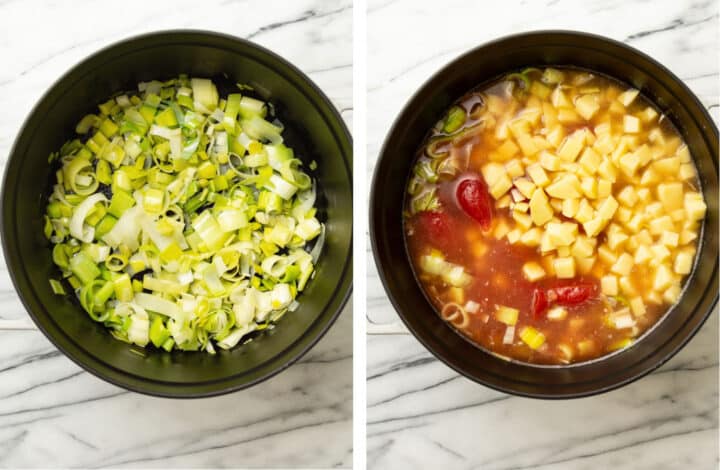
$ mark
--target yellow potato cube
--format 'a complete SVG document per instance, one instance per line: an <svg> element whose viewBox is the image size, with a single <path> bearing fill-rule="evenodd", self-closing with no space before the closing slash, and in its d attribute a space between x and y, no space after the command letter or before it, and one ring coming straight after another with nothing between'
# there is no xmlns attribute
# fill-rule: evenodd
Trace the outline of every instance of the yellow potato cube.
<svg viewBox="0 0 720 470"><path fill-rule="evenodd" d="M640 180L640 184L644 186L648 186L656 184L660 181L660 175L654 170L652 166L642 172Z"/></svg>
<svg viewBox="0 0 720 470"><path fill-rule="evenodd" d="M496 305L495 318L500 322L505 324L509 326L515 325L517 323L519 312L517 309L512 308L501 305Z"/></svg>
<svg viewBox="0 0 720 470"><path fill-rule="evenodd" d="M625 224L628 229L632 232L639 232L645 224L646 218L641 214L636 214Z"/></svg>
<svg viewBox="0 0 720 470"><path fill-rule="evenodd" d="M577 198L581 196L580 189L580 183L577 177L573 174L566 173L561 176L546 188L546 193L552 197L560 199Z"/></svg>
<svg viewBox="0 0 720 470"><path fill-rule="evenodd" d="M519 241L520 238L522 234L521 230L516 228L507 233L506 237L508 241L510 244L514 244Z"/></svg>
<svg viewBox="0 0 720 470"><path fill-rule="evenodd" d="M596 261L596 257L588 257L586 258L577 258L575 259L578 271L582 274L587 274L591 272Z"/></svg>
<svg viewBox="0 0 720 470"><path fill-rule="evenodd" d="M533 182L526 178L517 178L514 182L515 186L523 196L524 196L528 199L531 199L537 187Z"/></svg>
<svg viewBox="0 0 720 470"><path fill-rule="evenodd" d="M662 263L671 256L671 253L665 245L656 244L649 247L652 254L652 257L650 261L650 265L656 266Z"/></svg>
<svg viewBox="0 0 720 470"><path fill-rule="evenodd" d="M679 175L680 179L684 181L690 180L696 178L696 172L694 166L690 163L683 163L680 168Z"/></svg>
<svg viewBox="0 0 720 470"><path fill-rule="evenodd" d="M618 288L618 280L617 276L611 274L601 277L601 290L603 294L610 296L617 296L619 291Z"/></svg>
<svg viewBox="0 0 720 470"><path fill-rule="evenodd" d="M663 298L667 303L672 304L676 303L680 299L681 289L680 283L676 282L668 287L663 294Z"/></svg>
<svg viewBox="0 0 720 470"><path fill-rule="evenodd" d="M586 199L582 199L579 204L578 209L574 217L577 221L584 224L592 219L594 215L594 211L592 207Z"/></svg>
<svg viewBox="0 0 720 470"><path fill-rule="evenodd" d="M672 157L661 159L654 162L650 167L659 173L673 176L679 174L681 162L679 157Z"/></svg>
<svg viewBox="0 0 720 470"><path fill-rule="evenodd" d="M650 249L645 245L639 245L635 251L634 258L635 264L645 264L651 259L653 255Z"/></svg>
<svg viewBox="0 0 720 470"><path fill-rule="evenodd" d="M612 265L616 262L617 258L616 253L607 246L603 244L598 249L598 256L604 263L608 265Z"/></svg>
<svg viewBox="0 0 720 470"><path fill-rule="evenodd" d="M640 121L637 117L630 115L625 115L623 122L624 132L632 134L640 132L641 125Z"/></svg>
<svg viewBox="0 0 720 470"><path fill-rule="evenodd" d="M557 252L558 256L563 257L567 257L571 256L571 251L569 247L567 246L557 247Z"/></svg>
<svg viewBox="0 0 720 470"><path fill-rule="evenodd" d="M585 143L585 129L579 129L565 139L558 150L558 156L563 160L570 162L574 161L582 150Z"/></svg>
<svg viewBox="0 0 720 470"><path fill-rule="evenodd" d="M587 94L579 97L575 99L575 108L578 113L586 120L590 120L600 108L599 97L597 94Z"/></svg>
<svg viewBox="0 0 720 470"><path fill-rule="evenodd" d="M504 219L500 219L500 220L497 224L493 230L493 235L497 240L504 238L511 230L509 226Z"/></svg>
<svg viewBox="0 0 720 470"><path fill-rule="evenodd" d="M590 175L596 173L602 161L602 157L591 147L586 147L581 156L578 162Z"/></svg>
<svg viewBox="0 0 720 470"><path fill-rule="evenodd" d="M683 207L683 197L684 193L683 188L683 184L679 182L674 182L672 183L662 183L658 184L657 189L658 198L667 212L679 209Z"/></svg>
<svg viewBox="0 0 720 470"><path fill-rule="evenodd" d="M640 188L636 190L636 193L638 200L646 203L649 202L649 201L651 197L651 193L650 189L646 188Z"/></svg>
<svg viewBox="0 0 720 470"><path fill-rule="evenodd" d="M648 106L640 113L640 117L643 121L647 123L652 122L658 117L658 115L657 111L653 108L649 106Z"/></svg>
<svg viewBox="0 0 720 470"><path fill-rule="evenodd" d="M643 167L648 164L651 160L653 155L650 148L647 144L643 144L635 150L635 154L639 160L639 167Z"/></svg>
<svg viewBox="0 0 720 470"><path fill-rule="evenodd" d="M530 89L530 93L535 96L543 100L545 100L550 94L552 90L541 82L536 80L534 80L531 85Z"/></svg>
<svg viewBox="0 0 720 470"><path fill-rule="evenodd" d="M550 200L550 205L553 209L556 212L560 213L562 210L562 204L563 200L552 198Z"/></svg>
<svg viewBox="0 0 720 470"><path fill-rule="evenodd" d="M656 201L649 204L645 206L644 210L645 214L649 217L658 217L664 214L664 210L662 204L662 203Z"/></svg>
<svg viewBox="0 0 720 470"><path fill-rule="evenodd" d="M672 284L674 280L673 274L669 267L664 264L660 264L657 268L654 274L653 283L653 289L658 292L661 292Z"/></svg>
<svg viewBox="0 0 720 470"><path fill-rule="evenodd" d="M684 209L680 209L673 211L669 214L671 218L674 222L682 222L686 220L687 218L686 213Z"/></svg>
<svg viewBox="0 0 720 470"><path fill-rule="evenodd" d="M545 171L539 164L532 164L526 168L527 173L535 184L540 187L545 187L551 182Z"/></svg>
<svg viewBox="0 0 720 470"><path fill-rule="evenodd" d="M549 203L546 195L542 188L538 188L533 194L529 204L530 213L534 224L540 226L541 226L548 222L553 216L553 210Z"/></svg>
<svg viewBox="0 0 720 470"><path fill-rule="evenodd" d="M502 177L507 177L507 173L504 166L499 163L491 162L486 164L482 167L481 172L489 188L496 184Z"/></svg>
<svg viewBox="0 0 720 470"><path fill-rule="evenodd" d="M593 145L593 149L600 155L607 155L611 153L614 149L614 140L611 134L603 134L598 137Z"/></svg>
<svg viewBox="0 0 720 470"><path fill-rule="evenodd" d="M631 272L634 266L634 258L624 251L617 259L615 263L611 268L611 271L621 276L628 276Z"/></svg>
<svg viewBox="0 0 720 470"><path fill-rule="evenodd" d="M660 243L668 247L677 247L679 243L679 234L676 232L669 231L665 231L661 234Z"/></svg>
<svg viewBox="0 0 720 470"><path fill-rule="evenodd" d="M592 256L594 252L595 246L591 240L595 240L584 236L578 236L572 246L571 254L576 258L584 258Z"/></svg>
<svg viewBox="0 0 720 470"><path fill-rule="evenodd" d="M627 222L632 218L633 213L630 209L623 207L619 207L613 219L625 224Z"/></svg>
<svg viewBox="0 0 720 470"><path fill-rule="evenodd" d="M686 275L690 273L692 269L693 261L693 254L687 251L680 251L676 256L674 261L673 268L674 272L681 275Z"/></svg>
<svg viewBox="0 0 720 470"><path fill-rule="evenodd" d="M629 300L631 311L635 317L639 317L646 314L646 308L642 298L640 297L635 297Z"/></svg>
<svg viewBox="0 0 720 470"><path fill-rule="evenodd" d="M650 221L649 224L650 233L653 235L661 235L665 231L673 231L674 227L673 221L669 216L665 215L665 216L658 217Z"/></svg>
<svg viewBox="0 0 720 470"><path fill-rule="evenodd" d="M520 160L518 159L513 159L505 164L505 169L508 175L512 178L516 178L524 175L525 170Z"/></svg>
<svg viewBox="0 0 720 470"><path fill-rule="evenodd" d="M527 157L531 157L540 151L541 149L536 143L532 137L528 134L516 134L516 139L521 150L523 154Z"/></svg>
<svg viewBox="0 0 720 470"><path fill-rule="evenodd" d="M637 291L633 283L631 278L627 276L620 277L618 282L621 293L627 296L637 296Z"/></svg>
<svg viewBox="0 0 720 470"><path fill-rule="evenodd" d="M627 241L629 237L625 233L621 232L615 232L607 235L607 243L609 248L616 251Z"/></svg>
<svg viewBox="0 0 720 470"><path fill-rule="evenodd" d="M686 212L689 219L693 221L698 221L704 219L707 207L702 197L699 193L686 193L684 200L684 207Z"/></svg>
<svg viewBox="0 0 720 470"><path fill-rule="evenodd" d="M529 209L529 204L525 202L519 202L515 204L511 207L514 211L518 211L522 212L527 213Z"/></svg>
<svg viewBox="0 0 720 470"><path fill-rule="evenodd" d="M546 151L541 151L539 158L539 162L541 166L545 169L549 171L556 171L560 170L561 166L560 167L561 161L557 156L550 152Z"/></svg>
<svg viewBox="0 0 720 470"><path fill-rule="evenodd" d="M509 160L517 154L519 150L518 146L511 139L507 139L495 150L499 155L503 157L504 160Z"/></svg>
<svg viewBox="0 0 720 470"><path fill-rule="evenodd" d="M632 153L627 153L620 157L619 162L619 167L627 177L633 177L640 165L640 159L636 154Z"/></svg>
<svg viewBox="0 0 720 470"><path fill-rule="evenodd" d="M493 197L494 199L498 199L502 197L511 187L512 189L513 184L509 177L505 173L494 185L490 186L489 192Z"/></svg>
<svg viewBox="0 0 720 470"><path fill-rule="evenodd" d="M547 233L548 232L543 232L541 239L540 249L541 253L545 254L556 249L556 247L552 242L550 238Z"/></svg>
<svg viewBox="0 0 720 470"><path fill-rule="evenodd" d="M532 225L532 219L530 215L519 211L512 211L512 217L520 228L524 230L529 230Z"/></svg>
<svg viewBox="0 0 720 470"><path fill-rule="evenodd" d="M526 326L520 331L519 335L521 340L529 347L534 350L536 350L542 346L545 342L546 338L541 332L530 326Z"/></svg>
<svg viewBox="0 0 720 470"><path fill-rule="evenodd" d="M639 92L637 89L629 89L619 95L618 100L623 106L628 107L635 99L638 96Z"/></svg>
<svg viewBox="0 0 720 470"><path fill-rule="evenodd" d="M542 231L539 228L535 227L528 230L520 236L520 242L526 246L531 247L536 247L540 245L542 235Z"/></svg>
<svg viewBox="0 0 720 470"><path fill-rule="evenodd" d="M531 261L524 264L522 269L525 277L528 281L533 282L537 281L544 278L546 273L542 266L536 262Z"/></svg>
<svg viewBox="0 0 720 470"><path fill-rule="evenodd" d="M557 257L553 262L553 266L556 277L563 279L567 279L575 277L575 262L574 258L570 257Z"/></svg>
<svg viewBox="0 0 720 470"><path fill-rule="evenodd" d="M597 173L603 178L611 182L615 182L617 178L617 173L618 171L614 164L608 159L604 159L598 167Z"/></svg>
<svg viewBox="0 0 720 470"><path fill-rule="evenodd" d="M612 218L619 206L618 202L617 202L613 196L608 196L601 204L598 209L598 216L608 221Z"/></svg>
<svg viewBox="0 0 720 470"><path fill-rule="evenodd" d="M618 194L617 198L619 202L628 207L633 207L638 200L637 194L633 186L629 185L623 188Z"/></svg>
<svg viewBox="0 0 720 470"><path fill-rule="evenodd" d="M523 194L516 188L513 188L510 192L510 196L511 196L514 203L522 202L527 200Z"/></svg>
<svg viewBox="0 0 720 470"><path fill-rule="evenodd" d="M496 205L495 203L496 208L501 209L510 207L510 205L512 201L511 196L508 194L496 201Z"/></svg>
<svg viewBox="0 0 720 470"><path fill-rule="evenodd" d="M573 218L576 214L579 207L580 203L579 199L574 198L570 199L566 199L562 200L562 204L561 211L562 215L568 218Z"/></svg>
<svg viewBox="0 0 720 470"><path fill-rule="evenodd" d="M597 193L598 193L597 197L602 199L610 196L612 189L612 182L601 178L598 182L598 188Z"/></svg>
<svg viewBox="0 0 720 470"><path fill-rule="evenodd" d="M567 97L563 90L558 86L552 91L551 96L551 101L552 105L556 108L572 108L573 106L571 101Z"/></svg>
<svg viewBox="0 0 720 470"><path fill-rule="evenodd" d="M593 199L597 198L597 191L598 187L596 178L591 177L584 177L581 181L581 189L584 195L589 198Z"/></svg>
<svg viewBox="0 0 720 470"><path fill-rule="evenodd" d="M690 243L697 239L697 233L694 231L687 230L683 230L680 234L679 244L684 245Z"/></svg>
<svg viewBox="0 0 720 470"><path fill-rule="evenodd" d="M597 236L603 229L607 225L607 220L599 217L596 217L587 222L582 225L587 235L593 237Z"/></svg>

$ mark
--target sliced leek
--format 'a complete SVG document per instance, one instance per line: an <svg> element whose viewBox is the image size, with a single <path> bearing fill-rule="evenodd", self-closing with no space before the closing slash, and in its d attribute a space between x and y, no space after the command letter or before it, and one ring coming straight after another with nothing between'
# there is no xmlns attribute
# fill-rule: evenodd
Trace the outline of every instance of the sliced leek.
<svg viewBox="0 0 720 470"><path fill-rule="evenodd" d="M172 80L139 83L138 92L123 94L98 106L99 112L83 117L75 128L82 137L71 140L49 159L59 167L46 212L45 233L54 246L52 256L61 273L61 279L50 279L50 288L60 296L73 291L91 318L104 324L115 338L144 347L209 352L234 347L254 331L264 330L287 312L298 309L297 297L311 279L325 239L325 227L317 218L315 185L292 149L283 143L283 125L272 116L272 107L258 99L244 95L246 87L222 100L212 80L182 76Z"/></svg>

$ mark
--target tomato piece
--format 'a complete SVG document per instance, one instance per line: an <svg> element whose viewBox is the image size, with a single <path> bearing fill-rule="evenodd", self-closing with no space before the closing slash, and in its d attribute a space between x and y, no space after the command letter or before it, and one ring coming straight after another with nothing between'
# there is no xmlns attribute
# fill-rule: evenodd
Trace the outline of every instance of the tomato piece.
<svg viewBox="0 0 720 470"><path fill-rule="evenodd" d="M547 310L549 306L548 297L544 289L540 288L535 288L533 292L532 301L532 313L534 318L539 318Z"/></svg>
<svg viewBox="0 0 720 470"><path fill-rule="evenodd" d="M557 287L550 289L551 295L556 303L567 306L576 305L584 302L594 296L596 288L594 284L586 283L581 283L577 284Z"/></svg>
<svg viewBox="0 0 720 470"><path fill-rule="evenodd" d="M480 223L481 228L486 231L490 228L492 220L492 201L487 186L483 180L479 178L468 178L460 182L457 188L456 196L459 204L465 213Z"/></svg>

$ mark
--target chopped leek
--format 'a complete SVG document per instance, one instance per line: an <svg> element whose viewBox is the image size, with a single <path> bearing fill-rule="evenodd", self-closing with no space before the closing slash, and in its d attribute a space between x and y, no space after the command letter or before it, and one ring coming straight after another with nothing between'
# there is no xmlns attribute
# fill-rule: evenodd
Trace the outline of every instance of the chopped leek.
<svg viewBox="0 0 720 470"><path fill-rule="evenodd" d="M85 116L76 127L76 133L86 136L70 140L48 160L57 167L55 184L46 209L44 232L53 245L52 258L90 318L104 324L115 338L138 346L212 353L239 345L250 332L263 330L300 305L296 299L312 277L325 240L325 226L317 218L315 185L291 148L282 143L283 126L273 115L273 106L247 95L249 87L221 99L216 86L209 79L182 77L170 80L139 83L137 92L125 93L98 106L99 112ZM449 268L445 274L449 282L463 283L469 275ZM51 290L60 296L70 292L58 279L49 279Z"/></svg>

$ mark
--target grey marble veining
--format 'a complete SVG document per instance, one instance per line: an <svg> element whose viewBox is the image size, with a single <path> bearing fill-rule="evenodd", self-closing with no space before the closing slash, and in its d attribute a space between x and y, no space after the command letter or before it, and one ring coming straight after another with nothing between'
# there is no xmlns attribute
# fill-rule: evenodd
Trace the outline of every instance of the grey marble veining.
<svg viewBox="0 0 720 470"><path fill-rule="evenodd" d="M401 324L380 283L368 243L367 265L368 369L368 466L375 469L440 468L573 470L578 469L714 469L718 462L718 311L686 348L660 370L629 386L601 396L572 401L548 402L512 397L475 384L459 376L428 353ZM719 4L716 0L568 0L477 2L454 0L440 3L405 0L368 0L368 127L366 172L370 181L379 149L392 121L412 94L430 75L464 51L497 37L528 30L567 29L592 32L623 41L653 56L686 82L716 121L720 121Z"/></svg>
<svg viewBox="0 0 720 470"><path fill-rule="evenodd" d="M327 335L299 362L281 374L250 389L217 398L183 401L154 398L131 393L105 383L85 372L60 353L32 326L12 287L4 261L0 260L0 463L0 468L51 467L181 467L314 468L351 467L352 459L352 307L350 303ZM16 133L36 100L62 73L94 51L123 38L155 30L187 28L211 30L248 38L282 55L308 74L328 95L351 127L352 121L352 1L303 0L299 1L138 1L113 2L34 0L0 0L0 109L0 163L3 167Z"/></svg>

